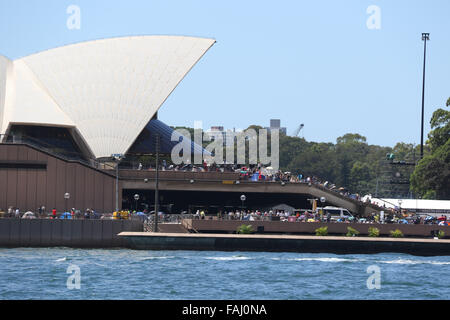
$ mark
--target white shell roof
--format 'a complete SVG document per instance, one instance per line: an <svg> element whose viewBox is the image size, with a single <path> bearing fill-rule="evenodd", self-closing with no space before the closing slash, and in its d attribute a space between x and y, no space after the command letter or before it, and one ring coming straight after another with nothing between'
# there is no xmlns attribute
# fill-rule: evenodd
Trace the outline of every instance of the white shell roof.
<svg viewBox="0 0 450 320"><path fill-rule="evenodd" d="M137 36L91 41L62 47L27 56L13 62L0 56L0 133L4 133L10 123L24 123L76 127L97 158L126 153L145 126L155 114L170 94L189 71L215 42L215 40L180 36Z"/></svg>
<svg viewBox="0 0 450 320"><path fill-rule="evenodd" d="M0 134L4 133L3 124L4 115L5 111L6 87L7 80L9 72L10 68L11 70L12 61L6 58L7 57L0 56Z"/></svg>

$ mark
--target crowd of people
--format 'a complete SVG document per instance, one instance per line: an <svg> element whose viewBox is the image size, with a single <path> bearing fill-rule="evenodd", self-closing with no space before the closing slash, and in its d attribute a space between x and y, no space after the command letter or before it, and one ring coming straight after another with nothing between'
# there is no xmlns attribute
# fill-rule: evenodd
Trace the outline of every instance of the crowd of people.
<svg viewBox="0 0 450 320"><path fill-rule="evenodd" d="M282 210L237 210L225 212L219 211L216 216L207 214L204 210L198 210L193 216L194 219L208 219L229 220L256 221L270 221L293 222L330 222L353 223L375 223L384 224L388 223L407 224L427 224L450 225L450 220L448 216L444 215L437 217L426 215L416 215L412 214L402 218L397 215L388 213L384 215L380 215L380 213L374 214L368 217L362 218L356 218L352 216L345 217L333 216L320 210L315 211L309 210L297 210L293 212Z"/></svg>
<svg viewBox="0 0 450 320"><path fill-rule="evenodd" d="M98 213L94 210L88 208L83 212L74 208L63 213L59 212L54 208L48 212L45 207L46 206L42 206L33 211L28 211L24 212L20 210L20 208L10 206L6 212L0 209L0 217L3 218L28 219L101 219L106 216Z"/></svg>
<svg viewBox="0 0 450 320"><path fill-rule="evenodd" d="M163 214L161 211L158 216L161 222L179 222L183 219L189 218L194 219L238 220L245 221L270 221L293 222L330 222L353 223L374 223L423 224L450 225L450 218L446 215L442 215L438 217L429 215L404 214L403 217L393 213L386 212L385 214L375 213L368 217L360 218L356 218L352 216L345 217L333 216L319 209L315 211L309 210L296 210L292 212L285 210L259 210L240 210L220 211L216 214L210 214L205 210L198 210L194 213L190 214ZM10 207L6 213L0 209L0 217L5 218L28 219L72 219L76 220L83 219L109 219L118 220L139 219L143 221L149 219L153 219L153 212L140 212L125 210L108 214L100 214L91 209L87 209L82 212L73 208L67 212L61 213L57 213L55 208L48 212L45 211L45 207L37 208L36 213L29 211L22 213L19 208Z"/></svg>

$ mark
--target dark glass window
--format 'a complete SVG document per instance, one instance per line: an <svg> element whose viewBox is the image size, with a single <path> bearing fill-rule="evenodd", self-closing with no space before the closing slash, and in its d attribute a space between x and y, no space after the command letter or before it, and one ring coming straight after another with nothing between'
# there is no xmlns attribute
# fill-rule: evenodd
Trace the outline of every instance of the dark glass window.
<svg viewBox="0 0 450 320"><path fill-rule="evenodd" d="M86 160L80 149L74 140L68 128L37 126L21 125L12 125L7 141L10 142L21 142L30 144L38 148L61 156L65 158L76 160Z"/></svg>

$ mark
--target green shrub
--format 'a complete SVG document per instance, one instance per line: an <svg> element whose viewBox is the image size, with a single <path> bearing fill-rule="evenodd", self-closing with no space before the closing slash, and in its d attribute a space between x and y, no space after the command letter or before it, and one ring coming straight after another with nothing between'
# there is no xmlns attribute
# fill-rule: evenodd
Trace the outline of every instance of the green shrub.
<svg viewBox="0 0 450 320"><path fill-rule="evenodd" d="M445 236L445 232L441 230L440 230L437 235L437 236L439 239L443 239Z"/></svg>
<svg viewBox="0 0 450 320"><path fill-rule="evenodd" d="M378 228L374 227L369 227L368 232L369 237L379 237L380 232Z"/></svg>
<svg viewBox="0 0 450 320"><path fill-rule="evenodd" d="M315 230L316 234L316 236L327 236L328 234L328 227L326 226L319 228Z"/></svg>
<svg viewBox="0 0 450 320"><path fill-rule="evenodd" d="M348 237L354 237L359 235L361 233L355 229L351 227L346 228L348 229L348 231L346 235Z"/></svg>
<svg viewBox="0 0 450 320"><path fill-rule="evenodd" d="M240 234L252 234L254 231L251 225L242 225L237 228L237 233Z"/></svg>
<svg viewBox="0 0 450 320"><path fill-rule="evenodd" d="M397 229L396 230L392 230L390 231L391 237L397 238L401 238L404 237L404 236L401 230Z"/></svg>

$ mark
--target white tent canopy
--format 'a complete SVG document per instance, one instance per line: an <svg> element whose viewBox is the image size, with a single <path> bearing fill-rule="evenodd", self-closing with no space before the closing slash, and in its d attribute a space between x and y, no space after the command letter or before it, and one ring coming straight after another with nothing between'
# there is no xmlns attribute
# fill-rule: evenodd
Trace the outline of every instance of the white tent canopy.
<svg viewBox="0 0 450 320"><path fill-rule="evenodd" d="M362 200L370 199L371 202L380 206L384 206L387 208L394 208L396 209L401 208L407 210L421 212L450 214L450 200L435 200L413 199L403 199L381 198L376 198L369 196L365 196Z"/></svg>

